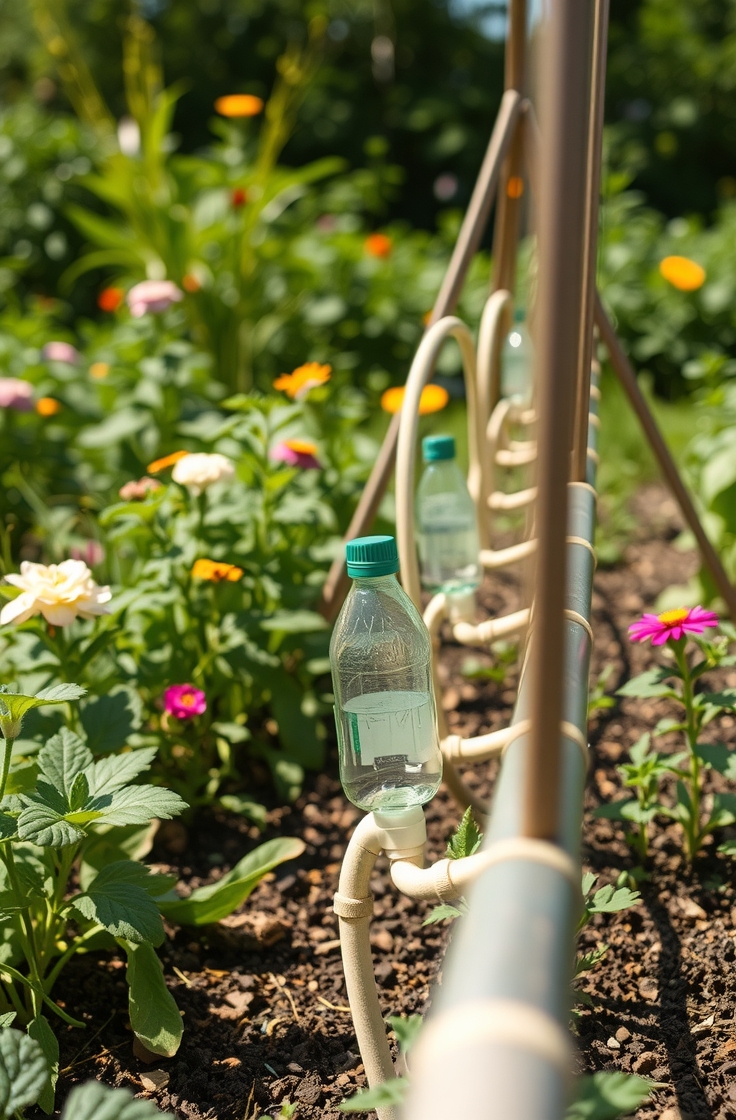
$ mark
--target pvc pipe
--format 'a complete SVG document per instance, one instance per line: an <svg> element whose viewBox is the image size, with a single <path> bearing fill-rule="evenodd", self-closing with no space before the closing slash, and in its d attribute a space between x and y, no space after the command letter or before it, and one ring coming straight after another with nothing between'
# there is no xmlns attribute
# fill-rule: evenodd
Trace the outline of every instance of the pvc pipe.
<svg viewBox="0 0 736 1120"><path fill-rule="evenodd" d="M441 741L441 747L444 760L451 763L457 760L477 762L489 759L502 753L512 735L513 727L511 726L474 737L466 738L456 735L449 735Z"/></svg>
<svg viewBox="0 0 736 1120"><path fill-rule="evenodd" d="M416 446L419 422L419 405L422 391L432 376L439 354L447 339L453 337L458 343L461 354L467 399L469 468L468 483L470 491L478 507L481 485L479 451L480 434L477 423L475 346L468 327L456 316L447 316L429 328L418 348L408 376L400 417L397 450L396 475L396 534L400 561L402 585L418 609L421 610L421 589L414 534L414 490Z"/></svg>
<svg viewBox="0 0 736 1120"><path fill-rule="evenodd" d="M525 608L511 614L487 620L477 624L470 624L466 622L457 622L453 628L453 634L456 640L464 645L481 644L486 644L524 629L529 624L530 608Z"/></svg>
<svg viewBox="0 0 736 1120"><path fill-rule="evenodd" d="M537 487L531 487L526 489L511 493L507 493L502 491L494 491L488 498L488 505L490 509L503 511L508 510L515 510L531 504L536 500L537 494Z"/></svg>
<svg viewBox="0 0 736 1120"><path fill-rule="evenodd" d="M497 569L517 562L530 556L537 550L537 540L533 538L499 550L482 550L480 554L481 565L486 569Z"/></svg>

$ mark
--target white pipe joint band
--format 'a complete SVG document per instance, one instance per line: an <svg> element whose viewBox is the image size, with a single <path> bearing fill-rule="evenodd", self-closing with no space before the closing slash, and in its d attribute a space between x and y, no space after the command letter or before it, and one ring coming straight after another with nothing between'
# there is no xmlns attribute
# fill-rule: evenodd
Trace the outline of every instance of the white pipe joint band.
<svg viewBox="0 0 736 1120"><path fill-rule="evenodd" d="M374 905L372 896L360 899L349 898L336 892L333 898L333 911L341 918L347 921L354 921L368 919L372 916Z"/></svg>
<svg viewBox="0 0 736 1120"><path fill-rule="evenodd" d="M425 814L421 806L414 806L407 809L390 812L377 811L372 814L376 828L375 835L384 853L390 860L401 859L414 860L423 856L424 845L427 839Z"/></svg>

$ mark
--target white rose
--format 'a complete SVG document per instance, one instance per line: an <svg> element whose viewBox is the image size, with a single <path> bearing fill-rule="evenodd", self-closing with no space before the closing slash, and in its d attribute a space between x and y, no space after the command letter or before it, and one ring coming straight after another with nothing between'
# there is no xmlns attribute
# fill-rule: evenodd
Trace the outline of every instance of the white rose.
<svg viewBox="0 0 736 1120"><path fill-rule="evenodd" d="M40 612L50 625L63 626L71 624L78 615L88 619L97 615L109 613L108 603L112 596L109 586L101 587L94 582L90 569L84 561L69 559L58 565L44 565L26 561L22 562L20 574L11 573L5 577L5 582L21 589L21 594L6 604L0 613L0 624L14 623L18 625Z"/></svg>
<svg viewBox="0 0 736 1120"><path fill-rule="evenodd" d="M233 463L227 458L221 454L191 453L177 461L172 472L172 479L176 482L187 487L194 496L200 495L207 487L220 480L232 478L235 472Z"/></svg>

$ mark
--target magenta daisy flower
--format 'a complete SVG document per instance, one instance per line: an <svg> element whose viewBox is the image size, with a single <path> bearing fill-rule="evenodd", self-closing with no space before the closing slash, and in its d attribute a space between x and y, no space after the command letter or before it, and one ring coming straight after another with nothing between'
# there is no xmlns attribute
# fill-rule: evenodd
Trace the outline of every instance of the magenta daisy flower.
<svg viewBox="0 0 736 1120"><path fill-rule="evenodd" d="M644 641L651 639L652 645L659 646L671 639L676 641L688 634L702 634L706 629L716 627L719 621L717 614L700 606L689 608L680 608L666 611L658 615L646 614L639 620L629 626L629 635L632 641Z"/></svg>
<svg viewBox="0 0 736 1120"><path fill-rule="evenodd" d="M169 685L164 694L164 705L166 712L180 720L188 720L203 713L207 707L205 693L190 684Z"/></svg>

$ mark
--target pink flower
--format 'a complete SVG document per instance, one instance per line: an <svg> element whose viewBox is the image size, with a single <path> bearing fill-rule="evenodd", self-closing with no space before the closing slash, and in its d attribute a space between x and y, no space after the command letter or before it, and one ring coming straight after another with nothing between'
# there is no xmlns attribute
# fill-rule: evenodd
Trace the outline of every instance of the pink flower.
<svg viewBox="0 0 736 1120"><path fill-rule="evenodd" d="M133 317L141 317L147 313L153 313L165 311L172 303L182 300L184 293L170 280L147 280L137 284L127 293L127 301Z"/></svg>
<svg viewBox="0 0 736 1120"><path fill-rule="evenodd" d="M7 377L0 377L0 408L8 408L20 411L31 411L33 407L32 397L33 393L33 386L28 382L17 378Z"/></svg>
<svg viewBox="0 0 736 1120"><path fill-rule="evenodd" d="M82 548L73 546L70 550L71 557L75 560L84 561L90 569L100 564L104 561L106 553L102 545L97 541L93 539L89 539Z"/></svg>
<svg viewBox="0 0 736 1120"><path fill-rule="evenodd" d="M321 469L321 464L316 457L316 445L310 441L291 439L279 443L270 451L269 458L275 462L280 462L303 469Z"/></svg>
<svg viewBox="0 0 736 1120"><path fill-rule="evenodd" d="M143 476L141 479L129 481L120 488L119 493L120 498L126 501L144 500L150 493L162 488L162 484L159 481L148 476Z"/></svg>
<svg viewBox="0 0 736 1120"><path fill-rule="evenodd" d="M53 361L60 362L72 365L77 365L80 360L80 355L76 348L69 343L64 341L51 341L44 346L41 352L43 358L48 361Z"/></svg>
<svg viewBox="0 0 736 1120"><path fill-rule="evenodd" d="M190 684L179 684L170 686L166 690L164 696L164 706L167 713L180 720L188 720L204 713L207 707L205 693Z"/></svg>
<svg viewBox="0 0 736 1120"><path fill-rule="evenodd" d="M682 608L666 611L658 615L646 614L639 620L629 626L629 634L632 641L644 641L651 638L653 646L660 646L670 639L677 641L688 634L702 634L706 629L716 627L719 621L718 615L699 606L690 609Z"/></svg>

